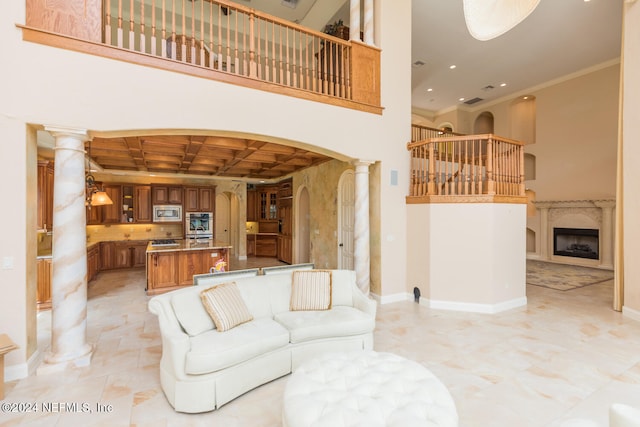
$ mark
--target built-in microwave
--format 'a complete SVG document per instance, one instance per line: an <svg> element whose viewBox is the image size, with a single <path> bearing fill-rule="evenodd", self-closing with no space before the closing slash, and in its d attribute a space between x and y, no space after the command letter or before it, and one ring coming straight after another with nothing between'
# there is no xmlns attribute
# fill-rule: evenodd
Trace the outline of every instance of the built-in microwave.
<svg viewBox="0 0 640 427"><path fill-rule="evenodd" d="M182 205L153 205L153 222L182 222Z"/></svg>
<svg viewBox="0 0 640 427"><path fill-rule="evenodd" d="M213 213L209 212L187 212L185 218L185 238L207 238L211 239L213 236Z"/></svg>

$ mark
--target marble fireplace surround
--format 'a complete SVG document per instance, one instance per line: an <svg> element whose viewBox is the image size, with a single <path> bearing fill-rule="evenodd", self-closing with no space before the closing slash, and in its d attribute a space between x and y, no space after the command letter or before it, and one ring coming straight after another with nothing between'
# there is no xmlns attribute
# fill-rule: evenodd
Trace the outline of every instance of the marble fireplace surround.
<svg viewBox="0 0 640 427"><path fill-rule="evenodd" d="M539 259L568 264L582 265L613 270L615 225L614 220L615 199L605 200L580 200L558 201L533 201L540 217ZM588 259L554 255L553 252L554 228L598 229L599 233L599 259Z"/></svg>

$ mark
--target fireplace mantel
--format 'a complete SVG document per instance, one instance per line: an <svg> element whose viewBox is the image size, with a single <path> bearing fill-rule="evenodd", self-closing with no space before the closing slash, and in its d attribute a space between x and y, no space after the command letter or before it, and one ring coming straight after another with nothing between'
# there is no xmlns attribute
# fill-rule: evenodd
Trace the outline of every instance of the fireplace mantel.
<svg viewBox="0 0 640 427"><path fill-rule="evenodd" d="M583 265L607 269L613 269L614 211L616 203L614 199L593 199L587 200L533 201L540 219L539 236L539 249L531 258L569 264ZM596 229L599 233L599 259L576 259L572 257L553 255L554 228Z"/></svg>

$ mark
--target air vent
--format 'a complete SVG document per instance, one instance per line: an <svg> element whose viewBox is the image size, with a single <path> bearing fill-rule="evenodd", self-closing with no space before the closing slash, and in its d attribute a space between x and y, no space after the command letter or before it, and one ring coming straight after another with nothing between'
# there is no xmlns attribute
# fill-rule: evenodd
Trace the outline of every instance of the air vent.
<svg viewBox="0 0 640 427"><path fill-rule="evenodd" d="M425 65L425 62L421 61L422 60L418 60L416 61L412 64L414 68L415 67L420 67Z"/></svg>
<svg viewBox="0 0 640 427"><path fill-rule="evenodd" d="M470 105L474 104L483 100L482 98L476 97L471 99L470 99L464 102L465 104Z"/></svg>
<svg viewBox="0 0 640 427"><path fill-rule="evenodd" d="M281 4L290 8L294 8L297 6L298 0L282 0Z"/></svg>
<svg viewBox="0 0 640 427"><path fill-rule="evenodd" d="M496 88L492 85L488 85L484 87L481 89L484 91L489 91L494 89Z"/></svg>

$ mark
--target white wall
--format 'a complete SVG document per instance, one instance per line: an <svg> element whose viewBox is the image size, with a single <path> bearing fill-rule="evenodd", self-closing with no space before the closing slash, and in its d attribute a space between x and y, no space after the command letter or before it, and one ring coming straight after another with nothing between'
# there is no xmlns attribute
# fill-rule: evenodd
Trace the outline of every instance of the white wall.
<svg viewBox="0 0 640 427"><path fill-rule="evenodd" d="M408 223L412 224L408 242L410 254L408 280L409 284L420 288L423 296L428 298L430 307L468 311L496 312L526 304L526 267L525 263L526 243L525 225L526 217L526 204L465 204L436 203L419 205L408 205ZM423 224L417 226L419 219Z"/></svg>
<svg viewBox="0 0 640 427"><path fill-rule="evenodd" d="M410 1L376 2L376 42L382 49L382 115L370 114L179 74L25 42L15 24L24 23L25 2L6 2L0 15L0 36L3 41L3 58L10 58L3 63L0 82L0 123L3 133L0 149L5 165L0 170L3 195L15 207L3 214L0 224L0 257L15 257L14 269L0 271L0 331L8 333L22 348L7 355L8 366L26 363L26 305L31 303L25 294L26 282L35 279L35 236L31 239L26 230L35 227L35 219L26 213L36 209L35 195L25 189L28 169L32 167L26 153L27 124L81 128L103 135L133 131L158 130L169 132L185 129L214 134L255 135L288 144L320 147L322 151L343 159L361 159L381 161L380 207L381 237L376 243L380 247L382 294L393 293L406 288L406 239L404 198L408 180L408 156L404 147L410 136ZM398 186L389 185L389 177L392 170L398 171Z"/></svg>

